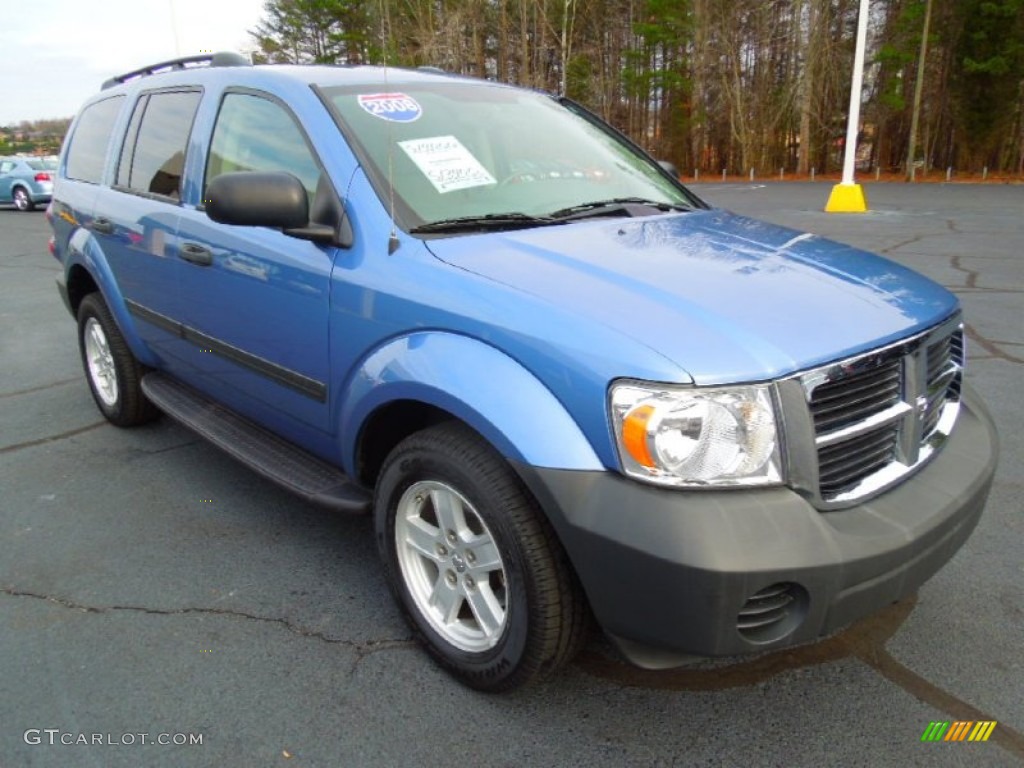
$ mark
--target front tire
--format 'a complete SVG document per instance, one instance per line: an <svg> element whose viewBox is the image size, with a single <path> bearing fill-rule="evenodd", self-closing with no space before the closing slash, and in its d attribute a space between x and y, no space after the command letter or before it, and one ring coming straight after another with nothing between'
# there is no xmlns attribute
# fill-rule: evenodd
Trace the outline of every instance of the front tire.
<svg viewBox="0 0 1024 768"><path fill-rule="evenodd" d="M569 661L585 639L589 613L581 589L552 528L507 462L477 434L460 423L448 422L414 434L398 445L386 460L377 485L375 507L377 542L389 581L412 629L437 661L464 684L485 691L506 691L545 677Z"/></svg>
<svg viewBox="0 0 1024 768"><path fill-rule="evenodd" d="M35 205L26 189L22 187L16 187L13 191L13 204L18 211L27 212L34 210Z"/></svg>
<svg viewBox="0 0 1024 768"><path fill-rule="evenodd" d="M153 420L159 413L141 391L141 379L145 371L133 355L100 294L92 293L85 297L78 308L79 346L85 372L94 400L106 419L115 425L125 427L138 425Z"/></svg>

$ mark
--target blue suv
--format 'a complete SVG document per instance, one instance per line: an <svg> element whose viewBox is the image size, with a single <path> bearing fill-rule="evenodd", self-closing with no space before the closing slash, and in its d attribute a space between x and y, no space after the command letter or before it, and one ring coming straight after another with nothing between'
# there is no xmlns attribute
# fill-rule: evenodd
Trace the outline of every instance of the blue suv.
<svg viewBox="0 0 1024 768"><path fill-rule="evenodd" d="M76 320L85 373L97 406L113 424L131 427L166 412L264 475L328 509L373 513L379 552L399 605L428 651L465 684L505 691L548 674L570 659L595 621L629 660L644 667L671 667L691 657L765 651L814 640L913 592L957 551L977 523L990 488L998 451L992 420L964 378L964 336L959 301L942 287L890 261L852 248L711 208L619 133L570 100L439 72L367 67L253 66L235 54L160 63L113 79L80 110L65 143L50 211L61 295Z"/></svg>

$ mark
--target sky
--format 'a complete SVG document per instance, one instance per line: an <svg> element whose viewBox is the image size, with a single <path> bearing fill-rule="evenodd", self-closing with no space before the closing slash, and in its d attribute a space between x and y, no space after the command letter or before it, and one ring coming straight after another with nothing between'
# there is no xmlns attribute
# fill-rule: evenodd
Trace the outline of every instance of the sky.
<svg viewBox="0 0 1024 768"><path fill-rule="evenodd" d="M0 24L0 49L4 63L0 68L0 126L27 120L72 117L85 99L99 91L103 82L110 77L165 60L210 51L249 51L253 46L248 33L261 19L264 0L29 0L25 2L5 1Z"/></svg>

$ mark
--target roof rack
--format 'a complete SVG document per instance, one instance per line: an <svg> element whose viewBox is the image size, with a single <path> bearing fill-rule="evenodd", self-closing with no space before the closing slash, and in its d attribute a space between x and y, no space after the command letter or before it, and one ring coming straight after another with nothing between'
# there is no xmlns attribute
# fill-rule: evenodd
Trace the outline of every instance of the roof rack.
<svg viewBox="0 0 1024 768"><path fill-rule="evenodd" d="M252 66L252 62L244 55L233 52L216 52L183 57L155 64L113 77L105 81L102 86L102 90L139 78L171 71L183 70L203 66L215 67L238 66Z"/></svg>

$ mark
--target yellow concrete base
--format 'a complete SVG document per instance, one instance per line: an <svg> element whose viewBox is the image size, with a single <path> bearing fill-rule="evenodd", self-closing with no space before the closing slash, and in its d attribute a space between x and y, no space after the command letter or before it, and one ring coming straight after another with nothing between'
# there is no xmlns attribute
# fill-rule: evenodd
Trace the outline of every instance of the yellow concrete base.
<svg viewBox="0 0 1024 768"><path fill-rule="evenodd" d="M824 211L832 213L865 213L868 209L865 195L862 186L858 184L839 184L834 186Z"/></svg>

